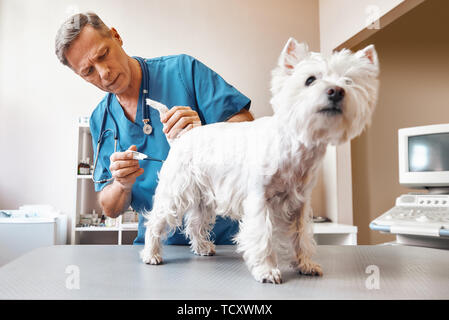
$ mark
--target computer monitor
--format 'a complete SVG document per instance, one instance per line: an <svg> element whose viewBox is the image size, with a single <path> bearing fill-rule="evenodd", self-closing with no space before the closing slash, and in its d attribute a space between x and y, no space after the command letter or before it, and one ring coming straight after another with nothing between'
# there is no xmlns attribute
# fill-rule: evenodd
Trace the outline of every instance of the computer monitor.
<svg viewBox="0 0 449 320"><path fill-rule="evenodd" d="M433 125L399 129L398 132L399 157L399 176L400 184L407 187L427 189L432 193L440 193L449 194L449 124L440 124L438 125Z"/></svg>

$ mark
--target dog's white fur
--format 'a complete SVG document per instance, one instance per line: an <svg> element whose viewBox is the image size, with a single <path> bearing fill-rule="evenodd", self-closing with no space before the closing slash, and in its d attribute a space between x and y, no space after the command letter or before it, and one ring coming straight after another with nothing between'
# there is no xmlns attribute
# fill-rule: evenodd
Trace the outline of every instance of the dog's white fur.
<svg viewBox="0 0 449 320"><path fill-rule="evenodd" d="M214 255L215 247L208 237L217 215L226 216L240 221L240 229L234 240L254 278L262 282L281 283L279 264L286 257L291 265L303 274L322 275L321 267L311 260L315 246L312 228L310 200L316 177L328 144L340 144L360 134L369 123L377 101L378 81L378 60L374 47L370 46L353 54L348 50L343 50L328 57L310 52L305 44L299 44L291 37L282 51L277 68L272 73L272 98L273 116L260 118L251 122L229 123L217 123L196 128L171 141L171 150L160 172L152 210L145 214L146 222L145 246L141 253L142 260L148 264L161 264L161 239L167 231L182 226L183 216L185 220L185 234L189 237L192 250L199 255ZM331 104L328 89L344 88L345 94L338 106L342 112L338 113L323 109L337 104ZM309 86L304 83L312 76L317 78ZM168 111L162 104L161 113Z"/></svg>

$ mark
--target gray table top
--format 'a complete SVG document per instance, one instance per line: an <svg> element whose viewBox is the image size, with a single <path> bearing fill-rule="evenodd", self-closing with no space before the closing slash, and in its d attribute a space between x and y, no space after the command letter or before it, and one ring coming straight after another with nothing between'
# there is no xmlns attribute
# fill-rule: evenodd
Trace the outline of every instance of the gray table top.
<svg viewBox="0 0 449 320"><path fill-rule="evenodd" d="M191 254L186 246L164 246L164 265L152 266L143 264L137 255L142 246L112 246L80 245L76 246L56 246L37 249L26 254L0 268L0 299L138 299L207 300L246 299L258 300L325 299L449 299L449 251L425 248L398 246L318 246L315 260L322 265L324 277L315 277L300 275L287 267L282 269L284 284L278 285L257 283L251 276L240 255L235 253L233 246L217 246L217 254L212 257L201 257ZM369 289L370 278L377 276L368 267L373 265L378 267L379 289ZM73 277L77 275L73 270L79 270L79 289L73 287Z"/></svg>

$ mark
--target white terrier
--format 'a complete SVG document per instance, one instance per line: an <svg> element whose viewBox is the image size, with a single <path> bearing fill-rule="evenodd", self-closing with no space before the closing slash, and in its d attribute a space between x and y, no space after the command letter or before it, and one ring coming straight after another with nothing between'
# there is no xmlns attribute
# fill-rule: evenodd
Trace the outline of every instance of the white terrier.
<svg viewBox="0 0 449 320"><path fill-rule="evenodd" d="M312 226L311 193L328 144L341 144L359 135L369 123L377 101L379 67L376 51L372 45L353 54L348 50L343 50L328 57L308 51L307 46L290 38L280 56L279 64L272 73L271 102L274 112L273 116L260 118L251 122L229 123L219 123L198 127L188 131L179 138L171 141L171 150L160 172L152 210L145 213L146 221L145 247L141 252L142 261L149 264L161 264L161 239L167 232L181 226L185 215L185 234L189 237L192 250L197 255L214 255L215 247L208 236L218 214L240 221L240 229L234 240L254 278L261 282L281 283L281 273L278 266L286 258L294 268L303 274L322 275L322 268L311 260L315 247ZM162 112L168 110L163 107L158 109ZM159 107L150 101L150 106Z"/></svg>

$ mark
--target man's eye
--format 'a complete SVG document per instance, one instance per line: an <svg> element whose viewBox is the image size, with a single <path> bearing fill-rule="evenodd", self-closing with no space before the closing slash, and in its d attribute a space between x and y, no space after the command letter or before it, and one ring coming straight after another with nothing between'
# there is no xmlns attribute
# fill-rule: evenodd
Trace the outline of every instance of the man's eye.
<svg viewBox="0 0 449 320"><path fill-rule="evenodd" d="M100 59L104 59L107 55L108 54L108 50L106 50L104 54L101 56L100 55Z"/></svg>
<svg viewBox="0 0 449 320"><path fill-rule="evenodd" d="M311 76L306 80L305 84L306 86L310 86L316 79L316 78L315 76Z"/></svg>
<svg viewBox="0 0 449 320"><path fill-rule="evenodd" d="M93 71L93 67L90 67L85 74L85 76L89 76Z"/></svg>

